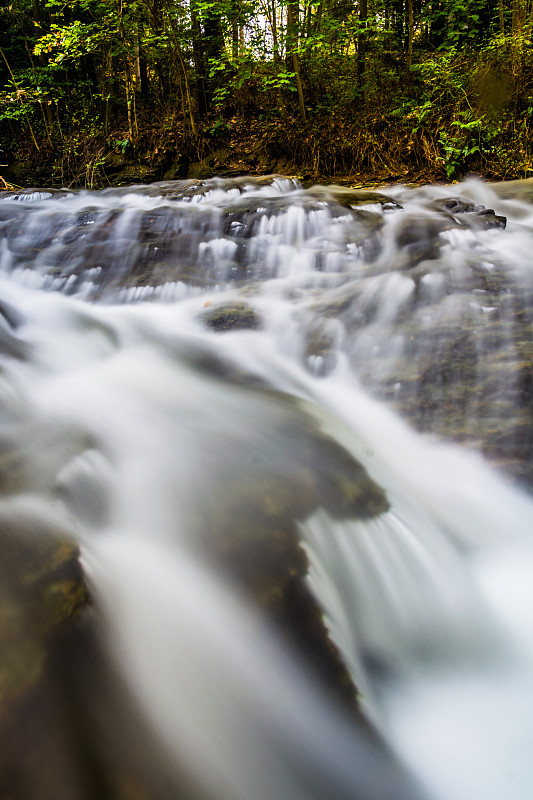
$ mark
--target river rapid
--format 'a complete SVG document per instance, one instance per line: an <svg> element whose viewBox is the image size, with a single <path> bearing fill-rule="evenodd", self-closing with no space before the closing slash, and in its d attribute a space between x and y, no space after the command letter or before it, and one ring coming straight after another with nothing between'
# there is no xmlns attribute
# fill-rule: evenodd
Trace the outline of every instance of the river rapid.
<svg viewBox="0 0 533 800"><path fill-rule="evenodd" d="M80 670L76 713L86 741L97 741L99 783L88 780L94 761L73 753L67 734L55 735L64 777L55 798L198 798L204 800L530 800L533 790L533 425L533 191L528 180L493 186L472 180L458 185L364 191L332 187L302 188L297 181L277 178L185 181L91 192L26 192L0 197L0 520L16 532L21 519L65 531L78 544L90 593L93 652L62 664L65 674ZM17 799L49 797L29 777ZM60 686L46 700L70 709ZM9 773L0 782L11 797Z"/></svg>

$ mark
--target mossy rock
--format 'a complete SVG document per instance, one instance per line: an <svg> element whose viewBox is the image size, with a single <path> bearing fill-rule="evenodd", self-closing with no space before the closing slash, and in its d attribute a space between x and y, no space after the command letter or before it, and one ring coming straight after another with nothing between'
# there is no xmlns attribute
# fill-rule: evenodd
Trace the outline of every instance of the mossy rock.
<svg viewBox="0 0 533 800"><path fill-rule="evenodd" d="M242 302L232 302L218 305L211 307L201 315L201 319L206 326L217 332L225 332L244 329L253 330L262 327L262 321L260 316L249 304Z"/></svg>
<svg viewBox="0 0 533 800"><path fill-rule="evenodd" d="M0 510L0 544L2 551L2 560L0 564L0 684L0 725L3 714L39 681L47 654L47 644L62 625L69 623L87 602L87 592L78 558L78 547L54 529L53 523L35 517L33 512L12 504L13 511Z"/></svg>
<svg viewBox="0 0 533 800"><path fill-rule="evenodd" d="M213 165L213 158L202 161L189 163L186 177L189 179L208 179L213 177L215 173Z"/></svg>
<svg viewBox="0 0 533 800"><path fill-rule="evenodd" d="M79 559L79 551L65 527L43 506L15 500L4 501L0 511L0 545L2 556L0 565L0 800L164 800L168 797L182 798L176 787L158 787L158 780L149 777L153 764L143 762L143 753L132 755L122 741L127 730L142 731L144 723L102 646ZM145 742L150 740L148 732L144 731Z"/></svg>

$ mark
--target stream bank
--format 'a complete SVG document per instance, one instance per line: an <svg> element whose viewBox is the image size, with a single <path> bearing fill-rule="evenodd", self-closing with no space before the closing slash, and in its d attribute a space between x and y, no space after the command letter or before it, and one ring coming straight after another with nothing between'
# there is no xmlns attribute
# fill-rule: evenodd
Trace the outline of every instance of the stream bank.
<svg viewBox="0 0 533 800"><path fill-rule="evenodd" d="M364 122L330 119L323 122L303 123L297 119L262 121L255 119L225 119L221 117L202 124L194 137L184 125L162 121L161 125L141 124L137 141L133 143L124 129L94 132L79 130L58 139L54 147L43 141L38 151L25 133L12 139L4 133L3 166L0 171L4 181L13 187L43 186L93 189L166 180L219 177L260 176L272 174L295 176L305 184L321 182L365 186L395 183L420 184L448 181L446 164L436 145L425 147L416 146L403 124L387 128L391 140L385 143L383 130L379 127L365 131ZM454 178L469 173L483 174L487 179L519 178L527 175L518 159L505 165L494 159L471 157Z"/></svg>

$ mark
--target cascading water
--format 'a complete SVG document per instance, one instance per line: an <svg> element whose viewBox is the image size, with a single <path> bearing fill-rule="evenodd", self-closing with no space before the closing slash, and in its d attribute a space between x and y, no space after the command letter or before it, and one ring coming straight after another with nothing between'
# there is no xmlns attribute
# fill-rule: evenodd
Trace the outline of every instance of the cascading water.
<svg viewBox="0 0 533 800"><path fill-rule="evenodd" d="M7 764L0 788L16 798L200 798L204 800L299 800L428 798L432 800L527 800L533 788L533 640L529 623L533 609L532 486L533 411L533 275L529 263L533 232L529 182L493 188L474 181L459 186L365 192L332 187L301 188L295 181L273 178L160 184L90 193L40 192L6 196L0 203L0 533L65 532L79 543L91 594L90 629L67 647L46 701L57 731L46 730L54 775L43 780L31 753L23 781ZM357 711L351 679L360 691Z"/></svg>

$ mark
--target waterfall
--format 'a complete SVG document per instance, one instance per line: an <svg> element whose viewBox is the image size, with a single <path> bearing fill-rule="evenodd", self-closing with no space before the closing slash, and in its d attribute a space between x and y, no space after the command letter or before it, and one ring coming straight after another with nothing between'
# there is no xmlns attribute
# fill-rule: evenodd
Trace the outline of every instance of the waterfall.
<svg viewBox="0 0 533 800"><path fill-rule="evenodd" d="M48 773L27 744L22 779L10 750L0 765L0 786L16 798L198 798L202 800L415 800L527 800L532 790L533 699L532 468L533 195L527 181L494 186L471 180L457 186L352 190L336 186L303 188L296 180L273 178L173 182L93 192L41 191L5 194L0 203L0 535L26 542L57 535L78 545L90 601L70 634L66 623L48 663L39 703L47 709L35 748L47 740ZM6 606L0 629L8 645L13 613ZM0 668L0 689L11 666L8 654ZM20 564L6 560L0 574L10 575Z"/></svg>

